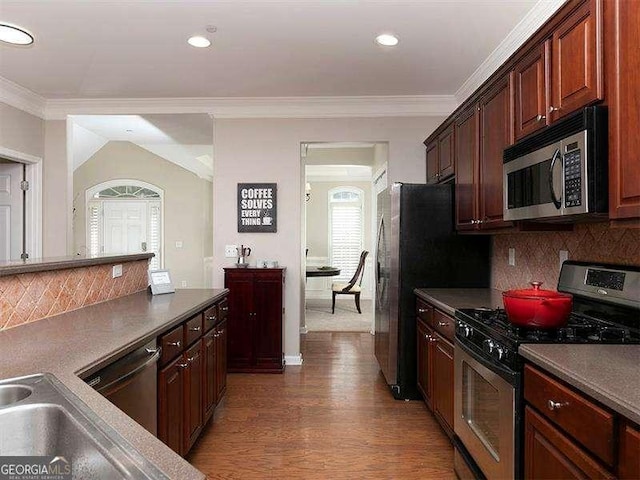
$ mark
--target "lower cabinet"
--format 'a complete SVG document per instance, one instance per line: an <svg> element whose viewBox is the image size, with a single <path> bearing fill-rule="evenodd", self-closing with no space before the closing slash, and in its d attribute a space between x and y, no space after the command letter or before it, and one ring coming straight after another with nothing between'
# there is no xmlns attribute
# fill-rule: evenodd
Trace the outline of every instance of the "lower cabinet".
<svg viewBox="0 0 640 480"><path fill-rule="evenodd" d="M425 401L448 436L453 438L454 400L454 357L453 336L455 320L439 311L429 304L418 298L416 310L417 316L417 386Z"/></svg>
<svg viewBox="0 0 640 480"><path fill-rule="evenodd" d="M224 394L226 387L226 320L218 321L222 316L217 315L217 305L192 318L161 337L160 344L175 344L172 356L179 355L174 358L165 358L159 372L158 383L158 438L177 453L183 456L187 454L199 436L203 428L213 415L215 407ZM206 316L220 322L211 327L202 319ZM176 340L181 327L183 331L181 339ZM202 326L210 329L202 334Z"/></svg>

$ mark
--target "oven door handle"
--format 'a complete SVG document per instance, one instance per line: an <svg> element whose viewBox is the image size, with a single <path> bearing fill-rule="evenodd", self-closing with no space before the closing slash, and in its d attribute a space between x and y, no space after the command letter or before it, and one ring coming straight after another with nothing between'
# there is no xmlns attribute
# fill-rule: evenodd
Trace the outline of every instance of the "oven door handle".
<svg viewBox="0 0 640 480"><path fill-rule="evenodd" d="M559 158L561 160L560 149L556 149L553 155L552 160L550 165L548 178L550 191L552 200L556 208L560 209L562 205L561 200L563 199L557 197L554 188L554 167Z"/></svg>
<svg viewBox="0 0 640 480"><path fill-rule="evenodd" d="M512 370L495 363L487 361L487 360L479 355L466 345L456 338L456 345L460 347L465 353L484 367L494 372L512 385L516 384L518 374Z"/></svg>

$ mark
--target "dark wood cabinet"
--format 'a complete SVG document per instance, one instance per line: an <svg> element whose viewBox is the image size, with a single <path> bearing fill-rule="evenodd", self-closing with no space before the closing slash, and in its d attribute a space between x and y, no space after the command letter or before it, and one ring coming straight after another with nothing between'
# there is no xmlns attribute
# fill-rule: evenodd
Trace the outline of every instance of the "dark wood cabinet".
<svg viewBox="0 0 640 480"><path fill-rule="evenodd" d="M216 360L218 355L215 335L217 330L213 329L208 332L202 339L203 354L203 379L202 383L203 387L203 412L204 424L213 415L217 400L217 391L216 378L218 373Z"/></svg>
<svg viewBox="0 0 640 480"><path fill-rule="evenodd" d="M503 150L513 142L512 113L511 76L507 75L480 97L479 106L480 149L479 170L479 225L481 229L492 229L512 226L512 223L503 221L504 202L503 195Z"/></svg>
<svg viewBox="0 0 640 480"><path fill-rule="evenodd" d="M283 289L285 269L279 268L272 269L256 268L225 268L225 285L229 290L229 312L227 321L228 335L228 345L227 366L229 372L268 372L281 373L284 369L282 340L283 318Z"/></svg>
<svg viewBox="0 0 640 480"><path fill-rule="evenodd" d="M454 175L455 171L454 142L454 125L452 123L441 132L434 141L426 144L426 158L427 184L435 184L447 180Z"/></svg>
<svg viewBox="0 0 640 480"><path fill-rule="evenodd" d="M618 478L621 480L635 480L640 479L640 429L627 421L621 423L620 432L620 448L619 459Z"/></svg>
<svg viewBox="0 0 640 480"><path fill-rule="evenodd" d="M477 216L477 175L478 153L477 107L475 105L460 114L455 121L455 168L456 172L455 187L456 226L458 230L470 230L475 228Z"/></svg>
<svg viewBox="0 0 640 480"><path fill-rule="evenodd" d="M524 479L574 479L595 478L611 479L615 477L581 450L577 445L530 407L528 405L525 410L525 458Z"/></svg>
<svg viewBox="0 0 640 480"><path fill-rule="evenodd" d="M216 328L215 335L215 353L215 403L217 404L224 395L226 390L227 368L227 321L223 320Z"/></svg>
<svg viewBox="0 0 640 480"><path fill-rule="evenodd" d="M431 342L434 334L433 330L422 321L417 319L417 359L418 363L417 374L417 386L428 407L432 409L432 386L433 384L431 372L433 371L433 356Z"/></svg>
<svg viewBox="0 0 640 480"><path fill-rule="evenodd" d="M547 90L548 86L547 79L547 59L550 42L543 42L535 47L515 65L513 72L514 78L515 112L515 140L519 139L534 132L547 125Z"/></svg>
<svg viewBox="0 0 640 480"><path fill-rule="evenodd" d="M158 438L178 454L182 454L183 448L183 428L184 422L183 418L184 404L184 365L182 357L179 357L168 365L160 370L158 382Z"/></svg>
<svg viewBox="0 0 640 480"><path fill-rule="evenodd" d="M184 385L185 383L184 426L184 444L183 451L185 455L188 452L200 433L203 425L203 380L204 376L203 372L204 368L202 342L198 341L185 352L183 360L186 362Z"/></svg>
<svg viewBox="0 0 640 480"><path fill-rule="evenodd" d="M640 2L625 0L609 0L604 3L604 43L606 64L606 95L609 113L609 216L613 219L640 219L640 134L640 85L639 81L640 61L640 30L638 26L640 15Z"/></svg>
<svg viewBox="0 0 640 480"><path fill-rule="evenodd" d="M603 81L601 32L602 14L597 11L601 6L601 0L587 0L564 20L554 32L552 37L551 92L551 103L548 110L550 120L554 121L587 105L604 98Z"/></svg>
<svg viewBox="0 0 640 480"><path fill-rule="evenodd" d="M434 346L433 351L433 406L434 412L441 420L445 427L445 430L451 438L453 434L454 410L454 348L452 344L438 333L435 333L435 341L432 342Z"/></svg>

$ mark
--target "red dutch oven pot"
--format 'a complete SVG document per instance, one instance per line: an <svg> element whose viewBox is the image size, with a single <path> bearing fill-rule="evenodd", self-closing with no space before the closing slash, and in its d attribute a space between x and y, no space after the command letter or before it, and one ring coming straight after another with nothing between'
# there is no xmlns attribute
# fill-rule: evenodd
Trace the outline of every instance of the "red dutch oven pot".
<svg viewBox="0 0 640 480"><path fill-rule="evenodd" d="M567 322L572 310L572 294L540 289L542 282L531 282L532 289L511 290L503 292L503 300L508 320L516 326L532 328L558 328L564 326Z"/></svg>

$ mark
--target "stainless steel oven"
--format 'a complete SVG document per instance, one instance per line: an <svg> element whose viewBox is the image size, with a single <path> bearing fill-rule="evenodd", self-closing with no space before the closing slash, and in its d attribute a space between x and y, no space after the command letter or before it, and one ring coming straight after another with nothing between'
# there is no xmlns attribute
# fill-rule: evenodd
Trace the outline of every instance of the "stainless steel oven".
<svg viewBox="0 0 640 480"><path fill-rule="evenodd" d="M456 337L454 375L455 379L454 422L454 431L458 440L454 461L456 472L462 478L469 476L462 473L471 470L476 478L484 476L490 479L507 479L516 477L516 457L517 427L516 404L518 400L520 385L520 374L491 360L491 356L474 351L473 345L465 345Z"/></svg>
<svg viewBox="0 0 640 480"><path fill-rule="evenodd" d="M596 215L606 214L608 209L607 124L605 107L588 107L580 112L547 128L539 133L525 139L505 150L503 172L504 220L545 219L587 214Z"/></svg>

